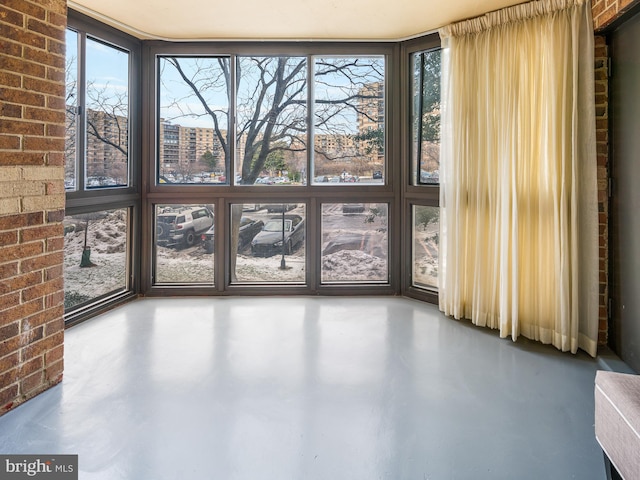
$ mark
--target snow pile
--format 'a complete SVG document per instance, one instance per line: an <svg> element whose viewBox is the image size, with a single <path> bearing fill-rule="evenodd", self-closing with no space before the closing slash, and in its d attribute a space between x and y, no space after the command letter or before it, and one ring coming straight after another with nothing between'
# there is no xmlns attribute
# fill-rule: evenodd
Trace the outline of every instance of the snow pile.
<svg viewBox="0 0 640 480"><path fill-rule="evenodd" d="M156 282L161 283L195 283L214 284L214 255L205 253L203 249L199 246L182 250L168 247L156 246Z"/></svg>
<svg viewBox="0 0 640 480"><path fill-rule="evenodd" d="M126 242L127 238L126 209L112 211L95 219L90 219L87 224L86 217L65 217L64 257L65 305L67 309L75 305L126 287ZM81 263L87 225L87 247L91 249L90 260L94 266L80 268Z"/></svg>
<svg viewBox="0 0 640 480"><path fill-rule="evenodd" d="M388 281L388 276L387 261L359 250L343 250L322 256L322 276L324 281Z"/></svg>

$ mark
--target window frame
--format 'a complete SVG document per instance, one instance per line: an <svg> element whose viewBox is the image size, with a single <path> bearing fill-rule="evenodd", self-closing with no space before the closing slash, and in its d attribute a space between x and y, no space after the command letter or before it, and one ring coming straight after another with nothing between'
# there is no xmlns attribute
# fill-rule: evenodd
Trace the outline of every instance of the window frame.
<svg viewBox="0 0 640 480"><path fill-rule="evenodd" d="M64 313L65 325L73 325L93 316L101 311L134 298L139 290L140 229L141 222L140 207L141 203L140 184L140 153L141 149L140 134L140 63L142 56L140 41L130 36L75 11L68 10L67 29L78 33L78 105L85 113L86 53L86 37L129 53L129 84L128 99L129 103L128 136L128 187L119 187L87 189L85 185L85 151L87 147L85 139L85 126L76 132L76 185L74 190L65 191L65 216L119 209L126 209L128 213L126 264L127 280L125 289L109 293L75 307Z"/></svg>
<svg viewBox="0 0 640 480"><path fill-rule="evenodd" d="M236 295L307 294L344 295L347 287L350 294L400 294L400 283L397 250L400 220L399 189L398 185L399 145L390 130L398 115L397 99L398 72L396 67L398 44L387 42L373 43L297 42L243 43L233 42L171 43L151 41L145 43L143 69L143 115L148 120L143 137L143 167L142 184L145 204L143 226L142 292L147 295L181 294L190 295ZM227 184L160 184L155 182L157 165L158 100L159 96L157 58L169 56L230 56L230 64L235 64L237 56L304 56L311 60L307 62L308 76L314 67L313 58L317 56L360 56L383 56L385 64L385 180L383 184L341 185L337 186L315 185L309 181L312 172L307 168L307 185L271 185L267 187L259 185L235 185L233 180ZM261 284L257 285L231 283L229 240L230 222L229 208L232 203L306 203L306 228L305 241L306 263L306 281L304 285ZM389 282L383 285L373 284L322 285L320 279L320 256L321 210L321 203L335 201L338 196L346 202L389 203L390 226L389 245ZM216 232L224 232L225 236L216 234L214 242L216 257L215 273L216 285L210 288L202 288L186 285L161 286L153 283L150 274L154 253L151 240L147 240L154 219L151 205L160 203L216 203ZM227 172L228 178L234 177L235 122L230 121L231 171ZM312 125L313 109L307 108L307 125ZM307 167L311 166L310 153L307 148ZM312 88L308 88L308 102L312 101ZM311 126L307 133L310 139L313 133ZM232 118L235 106L230 106Z"/></svg>
<svg viewBox="0 0 640 480"><path fill-rule="evenodd" d="M411 179L411 152L410 53L440 47L439 35L433 34L406 41L380 42L189 42L141 41L70 9L68 28L130 51L130 182L127 188L67 191L67 213L72 214L126 207L130 209L130 289L118 299L87 309L80 315L65 315L65 320L72 322L80 321L114 304L139 295L272 295L276 294L361 295L404 295L437 304L437 292L423 292L411 287L411 268L410 235L412 224L412 205L438 206L440 185L413 185ZM306 185L271 186L235 185L228 170L229 184L212 186L204 184L164 185L156 183L157 91L155 59L157 55L220 56L279 56L283 55L315 57L358 56L385 56L385 160L383 184L345 185L314 185L311 179L313 171L308 167ZM231 215L225 213L233 203L279 203L304 203L306 210L306 285L231 285L230 280L228 236ZM322 203L385 203L389 205L389 283L385 285L353 284L321 284L321 241ZM226 235L215 235L215 285L211 287L197 285L159 286L152 283L154 254L153 239L154 205L171 203L206 203L215 205L215 230ZM313 135L313 109L307 108L309 136ZM235 149L235 131L230 134L230 148ZM310 75L315 65L311 60L307 66ZM308 106L313 102L312 93L308 92ZM230 130L235 128L235 121L230 121Z"/></svg>
<svg viewBox="0 0 640 480"><path fill-rule="evenodd" d="M413 155L412 114L413 94L412 55L419 53L441 48L441 42L438 34L434 34L406 41L401 44L401 102L405 109L401 123L402 137L402 200L403 208L401 229L404 234L401 265L402 269L402 291L406 296L431 303L438 304L438 294L437 289L426 288L414 286L412 277L413 267L413 206L421 206L440 207L440 184L417 183L414 179L414 173L419 161Z"/></svg>

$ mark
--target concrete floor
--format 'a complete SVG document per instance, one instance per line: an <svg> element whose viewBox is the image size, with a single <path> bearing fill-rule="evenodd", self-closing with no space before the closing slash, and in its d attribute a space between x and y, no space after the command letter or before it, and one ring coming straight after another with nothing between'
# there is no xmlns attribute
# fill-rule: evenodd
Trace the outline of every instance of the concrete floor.
<svg viewBox="0 0 640 480"><path fill-rule="evenodd" d="M141 299L67 330L64 382L0 418L0 453L79 454L80 479L182 480L187 479L247 480L492 479L527 480L605 479L603 460L593 434L593 386L597 362L583 353L573 356L533 342L499 339L495 332L443 317L434 306L402 298L385 297L367 298L234 298Z"/></svg>

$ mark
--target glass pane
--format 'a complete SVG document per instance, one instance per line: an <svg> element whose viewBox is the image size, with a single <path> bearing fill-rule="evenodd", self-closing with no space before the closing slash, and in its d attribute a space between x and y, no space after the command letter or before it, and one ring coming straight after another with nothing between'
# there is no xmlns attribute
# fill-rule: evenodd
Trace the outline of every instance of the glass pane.
<svg viewBox="0 0 640 480"><path fill-rule="evenodd" d="M65 128L65 190L76 190L77 148L77 126L78 88L78 36L77 32L70 30L66 30L66 57L65 80L66 86L65 101L66 105Z"/></svg>
<svg viewBox="0 0 640 480"><path fill-rule="evenodd" d="M191 283L206 284L214 284L214 227L214 205L198 205L194 204L172 205L163 204L155 207L155 283L187 284Z"/></svg>
<svg viewBox="0 0 640 480"><path fill-rule="evenodd" d="M65 289L65 310L68 311L78 306L85 304L105 295L127 289L127 266L129 211L127 208L76 215L66 216L64 220L64 267Z"/></svg>
<svg viewBox="0 0 640 480"><path fill-rule="evenodd" d="M385 78L384 57L356 57L316 58L314 66L314 139L313 182L319 185L336 183L344 185L352 185L364 183L382 183L385 169L385 100L384 96Z"/></svg>
<svg viewBox="0 0 640 480"><path fill-rule="evenodd" d="M437 289L438 281L438 254L439 232L439 215L440 211L439 207L427 206L413 206L413 226L412 237L413 241L412 256L412 286L431 289Z"/></svg>
<svg viewBox="0 0 640 480"><path fill-rule="evenodd" d="M322 205L322 268L321 279L323 283L343 282L356 283L389 283L388 264L388 205L372 203L336 203Z"/></svg>
<svg viewBox="0 0 640 480"><path fill-rule="evenodd" d="M440 130L440 102L441 50L433 50L412 55L412 66L413 70L412 83L413 100L412 105L412 134L413 176L415 184L439 184Z"/></svg>
<svg viewBox="0 0 640 480"><path fill-rule="evenodd" d="M289 204L263 204L259 205L235 204L231 206L231 229L230 236L231 251L235 251L233 246L237 244L237 255L231 257L232 283L305 283L305 251L306 209L304 204L287 203Z"/></svg>
<svg viewBox="0 0 640 480"><path fill-rule="evenodd" d="M95 40L88 38L86 44L86 156L86 189L128 186L129 130L129 54L124 51L114 48Z"/></svg>
<svg viewBox="0 0 640 480"><path fill-rule="evenodd" d="M307 143L307 61L305 57L240 57L238 61L237 74L239 79L237 99L237 116L236 171L238 175L235 182L247 185L298 185L306 183Z"/></svg>
<svg viewBox="0 0 640 480"><path fill-rule="evenodd" d="M158 162L158 184L177 183L198 184L203 183L228 184L227 174L229 162L228 132L229 96L229 59L225 57L160 57L158 61L159 75Z"/></svg>

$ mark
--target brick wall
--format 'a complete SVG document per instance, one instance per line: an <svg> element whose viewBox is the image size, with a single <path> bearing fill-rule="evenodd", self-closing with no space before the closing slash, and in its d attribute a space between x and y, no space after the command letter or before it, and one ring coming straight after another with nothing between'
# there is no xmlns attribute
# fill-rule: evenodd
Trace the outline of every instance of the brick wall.
<svg viewBox="0 0 640 480"><path fill-rule="evenodd" d="M600 238L600 288L599 345L606 345L607 341L608 311L608 300L609 296L608 279L609 248L608 241L609 202L608 196L609 160L609 115L608 80L609 76L608 65L609 54L605 37L598 34L627 12L631 8L640 4L640 0L592 0L592 12L595 33L595 87L597 152L598 172L598 199Z"/></svg>
<svg viewBox="0 0 640 480"><path fill-rule="evenodd" d="M0 415L62 380L63 362L63 221L65 204L63 163L64 159L65 54L66 0L2 0L0 7L0 322Z"/></svg>
<svg viewBox="0 0 640 480"><path fill-rule="evenodd" d="M592 0L592 12L595 31L598 31L606 27L623 14L630 8L640 2L640 0Z"/></svg>
<svg viewBox="0 0 640 480"><path fill-rule="evenodd" d="M600 253L599 264L599 280L600 284L599 295L599 343L604 346L607 342L608 310L608 300L609 296L608 285L608 222L609 212L608 189L609 168L608 157L608 142L609 138L608 123L608 49L604 36L595 35L595 97L597 160L599 231L599 249Z"/></svg>

